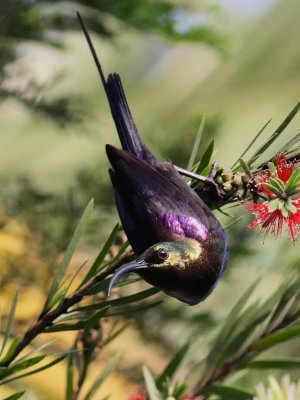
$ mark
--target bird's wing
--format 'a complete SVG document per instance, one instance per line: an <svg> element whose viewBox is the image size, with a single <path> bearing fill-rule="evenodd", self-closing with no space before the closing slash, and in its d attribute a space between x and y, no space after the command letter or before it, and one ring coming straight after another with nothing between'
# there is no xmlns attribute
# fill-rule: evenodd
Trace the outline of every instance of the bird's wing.
<svg viewBox="0 0 300 400"><path fill-rule="evenodd" d="M176 182L175 174L171 180L163 175L152 166L126 152L107 145L107 153L113 168L112 176L118 208L124 229L131 243L139 242L138 250L142 251L156 242L176 240L187 237L194 238L201 241L206 240L215 228L219 228L219 225L212 213L196 194L183 182L179 175Z"/></svg>

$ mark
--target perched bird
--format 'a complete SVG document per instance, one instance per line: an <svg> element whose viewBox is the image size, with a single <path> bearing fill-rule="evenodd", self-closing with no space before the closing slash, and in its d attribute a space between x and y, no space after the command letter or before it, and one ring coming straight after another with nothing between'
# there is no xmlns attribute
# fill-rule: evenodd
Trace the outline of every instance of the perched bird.
<svg viewBox="0 0 300 400"><path fill-rule="evenodd" d="M225 270L229 252L229 244L227 236L213 213L181 177L173 165L169 162L158 161L142 141L129 108L119 75L111 73L106 79L87 31L79 14L79 20L95 60L122 146L122 150L106 144L106 151L111 164L110 175L114 189L116 204L123 228L132 247L137 256L136 260L120 267L112 277L108 292L124 273L135 272L148 282L174 297L188 304L193 305L203 301L212 291Z"/></svg>

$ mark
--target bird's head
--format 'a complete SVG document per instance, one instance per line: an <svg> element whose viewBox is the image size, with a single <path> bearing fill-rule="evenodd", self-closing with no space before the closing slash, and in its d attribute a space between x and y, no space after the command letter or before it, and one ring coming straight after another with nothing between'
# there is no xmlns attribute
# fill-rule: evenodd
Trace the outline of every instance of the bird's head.
<svg viewBox="0 0 300 400"><path fill-rule="evenodd" d="M125 264L118 269L113 276L110 282L108 294L120 277L127 273L134 272L140 275L148 282L164 291L171 296L191 305L196 304L205 299L212 290L221 275L219 269L214 267L214 262L213 258L206 249L198 241L191 239L187 239L168 242L163 242L152 245L132 262Z"/></svg>

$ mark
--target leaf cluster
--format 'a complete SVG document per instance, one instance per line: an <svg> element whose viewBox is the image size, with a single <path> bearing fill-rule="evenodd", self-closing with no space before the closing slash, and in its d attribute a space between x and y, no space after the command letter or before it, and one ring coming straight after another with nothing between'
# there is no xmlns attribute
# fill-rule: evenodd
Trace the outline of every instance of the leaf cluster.
<svg viewBox="0 0 300 400"><path fill-rule="evenodd" d="M207 355L198 362L197 357L203 351L198 347L194 349L190 342L183 346L171 360L161 375L155 380L148 370L144 370L145 382L150 399L162 400L169 396L179 400L182 394L187 391L187 381L197 381L188 391L191 396L198 396L202 399L209 399L214 396L224 400L248 400L254 396L254 388L246 389L231 382L238 382L242 371L269 369L287 370L300 368L300 358L275 358L271 356L270 349L300 336L300 277L291 277L267 299L263 301L249 301L253 292L257 286L257 281L253 283L237 302L221 326L217 328L211 339ZM183 369L190 371L184 381L176 380L176 374L184 360ZM262 356L268 350L268 357Z"/></svg>
<svg viewBox="0 0 300 400"><path fill-rule="evenodd" d="M99 346L103 347L107 345L126 329L129 323L113 323L109 332L105 337L101 328L101 318L106 317L129 317L133 313L144 310L159 304L159 300L147 300L159 291L155 288L147 289L136 294L106 300L106 293L109 279L106 279L114 270L132 257L132 253L127 251L128 243L124 244L114 256L109 255L119 230L119 224L116 225L95 260L82 277L76 289L72 291L71 286L80 270L75 272L70 280L65 278L72 259L81 238L85 230L93 208L93 201L90 201L83 214L66 251L65 255L56 272L45 303L38 318L27 330L24 335L15 335L13 329L19 295L17 291L13 300L8 317L6 326L0 326L0 331L3 337L0 349L0 386L40 372L58 363L67 358L68 368L68 386L66 398L76 399L86 378L89 367ZM79 331L77 338L71 349L55 357L51 361L47 361L48 354L44 352L45 348L51 345L51 341L25 353L27 347L40 333L60 332ZM108 365L89 390L86 399L90 399L106 377L116 364L121 355L117 355ZM78 380L77 387L74 380L74 369L76 365ZM78 350L81 343L82 351ZM81 303L84 297L86 302Z"/></svg>

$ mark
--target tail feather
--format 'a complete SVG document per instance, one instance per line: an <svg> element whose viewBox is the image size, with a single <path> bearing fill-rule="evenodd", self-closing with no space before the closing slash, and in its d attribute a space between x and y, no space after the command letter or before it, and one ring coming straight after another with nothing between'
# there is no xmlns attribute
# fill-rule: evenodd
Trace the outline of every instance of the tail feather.
<svg viewBox="0 0 300 400"><path fill-rule="evenodd" d="M109 74L106 84L107 90L106 92L113 117L123 149L130 152L139 158L148 161L156 159L146 146L142 142L137 129L135 122L133 118L125 95L120 76L114 73L115 74Z"/></svg>
<svg viewBox="0 0 300 400"><path fill-rule="evenodd" d="M111 111L117 130L123 149L130 152L139 158L149 162L156 160L154 156L142 142L139 135L136 125L129 108L120 77L116 74L110 74L106 80L102 67L92 42L90 37L79 12L77 12L77 16L93 57L110 106Z"/></svg>

